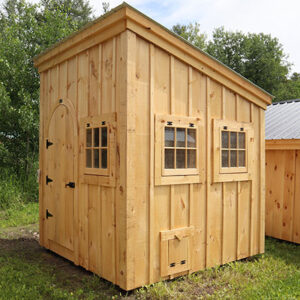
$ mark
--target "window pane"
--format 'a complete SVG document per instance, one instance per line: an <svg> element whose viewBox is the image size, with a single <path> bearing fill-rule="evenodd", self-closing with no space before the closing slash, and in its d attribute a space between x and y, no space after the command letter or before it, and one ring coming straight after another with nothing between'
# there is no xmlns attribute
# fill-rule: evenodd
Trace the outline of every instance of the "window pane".
<svg viewBox="0 0 300 300"><path fill-rule="evenodd" d="M188 147L196 148L196 130L194 129L188 129L188 133L187 131L188 137L187 135L187 140L188 144L187 142Z"/></svg>
<svg viewBox="0 0 300 300"><path fill-rule="evenodd" d="M185 128L177 128L176 131L176 147L185 147Z"/></svg>
<svg viewBox="0 0 300 300"><path fill-rule="evenodd" d="M196 150L188 150L187 165L188 168L196 168Z"/></svg>
<svg viewBox="0 0 300 300"><path fill-rule="evenodd" d="M92 146L96 147L99 147L99 128L94 128L94 145Z"/></svg>
<svg viewBox="0 0 300 300"><path fill-rule="evenodd" d="M176 150L170 149L165 149L165 169L174 169L174 151Z"/></svg>
<svg viewBox="0 0 300 300"><path fill-rule="evenodd" d="M90 149L86 149L86 166L87 168L91 168L92 166L92 150Z"/></svg>
<svg viewBox="0 0 300 300"><path fill-rule="evenodd" d="M237 148L237 132L230 132L230 148Z"/></svg>
<svg viewBox="0 0 300 300"><path fill-rule="evenodd" d="M165 147L174 147L174 128L166 127L165 128Z"/></svg>
<svg viewBox="0 0 300 300"><path fill-rule="evenodd" d="M99 168L99 151L98 149L94 149L93 155L94 153L93 160L94 161L93 166L95 168Z"/></svg>
<svg viewBox="0 0 300 300"><path fill-rule="evenodd" d="M245 151L241 150L239 152L239 167L245 167Z"/></svg>
<svg viewBox="0 0 300 300"><path fill-rule="evenodd" d="M237 151L235 150L231 150L230 153L230 167L237 167Z"/></svg>
<svg viewBox="0 0 300 300"><path fill-rule="evenodd" d="M107 151L106 149L102 149L101 152L101 168L106 169L107 167Z"/></svg>
<svg viewBox="0 0 300 300"><path fill-rule="evenodd" d="M222 150L222 167L228 167L229 165L229 151L227 150Z"/></svg>
<svg viewBox="0 0 300 300"><path fill-rule="evenodd" d="M107 127L102 127L101 130L101 146L103 147L107 147Z"/></svg>
<svg viewBox="0 0 300 300"><path fill-rule="evenodd" d="M87 129L86 132L86 147L92 147L92 129Z"/></svg>
<svg viewBox="0 0 300 300"><path fill-rule="evenodd" d="M183 149L177 149L176 152L176 168L185 168L185 150Z"/></svg>
<svg viewBox="0 0 300 300"><path fill-rule="evenodd" d="M229 145L228 142L229 132L227 131L222 131L222 148L229 148L228 145Z"/></svg>
<svg viewBox="0 0 300 300"><path fill-rule="evenodd" d="M239 136L239 148L241 149L245 149L245 133L243 132L241 133L240 131Z"/></svg>

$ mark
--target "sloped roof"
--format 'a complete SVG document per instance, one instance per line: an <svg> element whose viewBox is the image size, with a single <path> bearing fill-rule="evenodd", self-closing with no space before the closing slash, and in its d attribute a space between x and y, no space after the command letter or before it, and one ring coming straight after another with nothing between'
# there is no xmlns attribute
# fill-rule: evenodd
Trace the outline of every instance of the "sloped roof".
<svg viewBox="0 0 300 300"><path fill-rule="evenodd" d="M268 106L265 113L266 119L266 140L283 139L300 139L300 99L293 99L295 100L290 100L274 103Z"/></svg>
<svg viewBox="0 0 300 300"><path fill-rule="evenodd" d="M80 30L72 34L68 37L60 41L39 55L34 58L34 63L41 73L51 67L59 63L80 51L83 51L96 43L108 38L116 35L123 31L128 29L132 31L155 44L159 43L160 48L167 47L167 51L175 55L179 53L178 50L184 53L181 59L190 57L198 62L198 68L203 73L218 81L218 75L223 76L224 82L229 81L234 84L236 88L230 87L233 91L242 88L245 92L244 97L265 109L267 104L270 104L273 96L247 79L205 52L190 43L129 5L125 2L109 12L88 24ZM253 98L253 94L259 100L257 101ZM102 35L102 39L98 37Z"/></svg>

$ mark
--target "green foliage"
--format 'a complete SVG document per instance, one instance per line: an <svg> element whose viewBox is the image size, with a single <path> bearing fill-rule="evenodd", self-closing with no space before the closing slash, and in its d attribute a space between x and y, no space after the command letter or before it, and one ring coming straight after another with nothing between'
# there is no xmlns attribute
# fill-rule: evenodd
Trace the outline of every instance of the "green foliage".
<svg viewBox="0 0 300 300"><path fill-rule="evenodd" d="M295 73L291 78L287 78L290 71L291 65L287 60L287 56L284 52L282 46L277 38L274 38L270 35L261 33L257 34L249 33L245 34L239 31L234 32L226 30L222 27L215 29L211 40L207 42L205 33L201 33L199 23L195 22L187 25L178 24L173 26L171 30L199 48L203 50L246 78L275 96L276 101L281 100L300 98L300 84L299 73Z"/></svg>
<svg viewBox="0 0 300 300"><path fill-rule="evenodd" d="M279 84L279 85L276 92L277 98L276 96L276 101L300 98L300 73L293 73L291 77L292 78L287 79Z"/></svg>
<svg viewBox="0 0 300 300"><path fill-rule="evenodd" d="M105 13L109 12L110 8L110 2L104 1L102 1L102 7L103 13Z"/></svg>
<svg viewBox="0 0 300 300"><path fill-rule="evenodd" d="M71 265L65 260L42 250L34 240L29 240L30 232L35 232L37 228L30 227L15 228L15 235L11 228L0 230L1 245L0 250L0 299L130 299L271 299L300 299L300 259L299 254L300 246L272 239L266 239L266 254L227 264L223 266L208 269L172 280L152 284L130 292L123 292L116 286L100 278ZM18 240L21 230L27 239Z"/></svg>
<svg viewBox="0 0 300 300"><path fill-rule="evenodd" d="M201 271L169 282L161 282L147 286L136 291L139 299L209 299L299 299L300 295L300 255L299 257L300 246L295 244L278 241L274 239L266 239L266 254L243 260L226 264L226 265Z"/></svg>
<svg viewBox="0 0 300 300"><path fill-rule="evenodd" d="M20 180L22 188L22 200L28 196L34 189L35 193L31 195L33 200L37 198L37 184L30 185L37 169L39 126L39 75L33 65L33 57L40 53L56 42L66 37L91 20L91 8L86 0L42 0L37 4L32 4L23 0L6 0L0 11L0 40L5 42L0 42L0 165L1 170L7 170L11 174L15 174L14 185L19 186L15 181ZM5 202L3 198L9 198L12 202L12 198L8 192L0 196L0 207Z"/></svg>
<svg viewBox="0 0 300 300"><path fill-rule="evenodd" d="M195 46L201 49L205 49L206 35L203 33L201 33L200 28L200 24L196 22L194 23L190 23L187 25L177 24L173 26L171 30L178 35L182 37L186 40L191 43Z"/></svg>
<svg viewBox="0 0 300 300"><path fill-rule="evenodd" d="M92 20L91 13L92 15L92 9L90 6L88 1L82 0L41 0L41 4L45 9L45 11L51 12L51 14L58 12L62 14L63 18L69 20L69 24L72 28L75 24L75 27L80 27L84 25L88 22ZM54 20L57 24L57 18L54 18Z"/></svg>
<svg viewBox="0 0 300 300"><path fill-rule="evenodd" d="M19 203L14 203L14 205L4 210L0 210L0 228L5 228L9 227L22 226L30 224L34 224L38 222L39 218L39 206L37 202L33 202L24 204L20 201Z"/></svg>
<svg viewBox="0 0 300 300"><path fill-rule="evenodd" d="M16 174L12 174L10 170L6 169L1 169L0 182L0 210L19 207L23 204L34 201L37 202L38 187L37 180L37 175L36 171L37 167L37 162L34 162L33 167L29 171L27 175L23 174L17 176Z"/></svg>
<svg viewBox="0 0 300 300"><path fill-rule="evenodd" d="M283 48L278 39L262 33L257 34L226 31L222 27L217 29L213 33L213 38L208 44L206 49L208 53L248 79L272 94L276 96L278 85L286 80L290 69L290 65L286 60L287 58L283 51Z"/></svg>

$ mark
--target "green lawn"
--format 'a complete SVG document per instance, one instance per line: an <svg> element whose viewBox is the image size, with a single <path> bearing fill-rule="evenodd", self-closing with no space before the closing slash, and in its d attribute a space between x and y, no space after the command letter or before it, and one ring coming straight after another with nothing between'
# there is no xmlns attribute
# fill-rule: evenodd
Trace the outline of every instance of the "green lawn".
<svg viewBox="0 0 300 300"><path fill-rule="evenodd" d="M5 213L6 216L10 215L12 220L3 220L0 216L0 299L124 299L252 299L300 299L300 245L284 242L269 238L266 239L266 253L252 258L228 264L224 266L201 271L191 275L165 282L161 282L135 290L129 293L125 293L112 284L72 264L66 260L40 247L37 241L37 232L38 228L36 224L19 227L3 228L10 224L25 225L20 221L13 220L19 216L28 224L32 220L37 220L38 210L35 205L26 207L17 213ZM25 211L35 214L35 218L22 216Z"/></svg>
<svg viewBox="0 0 300 300"><path fill-rule="evenodd" d="M39 209L38 203L30 203L26 204L18 203L18 204L9 208L5 210L0 210L0 229L2 228L21 226L36 223L38 222L38 217L39 217L38 213Z"/></svg>

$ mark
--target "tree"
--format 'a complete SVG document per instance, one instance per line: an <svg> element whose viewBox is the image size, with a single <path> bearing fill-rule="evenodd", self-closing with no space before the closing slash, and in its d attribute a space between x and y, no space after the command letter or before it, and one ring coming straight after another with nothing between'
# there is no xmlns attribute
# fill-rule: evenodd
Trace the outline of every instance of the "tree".
<svg viewBox="0 0 300 300"><path fill-rule="evenodd" d="M39 106L39 75L34 67L32 58L43 51L51 45L78 29L90 19L91 7L83 0L43 0L42 4L32 4L23 0L7 0L0 12L0 113L0 168L10 168L16 174L28 174L37 160L38 150Z"/></svg>
<svg viewBox="0 0 300 300"><path fill-rule="evenodd" d="M105 13L109 12L110 8L110 2L104 1L102 1L102 7L103 13Z"/></svg>
<svg viewBox="0 0 300 300"><path fill-rule="evenodd" d="M276 93L276 97L275 101L287 100L294 99L299 99L300 97L300 73L293 73L291 77L292 78L287 79L281 83L280 84L277 89Z"/></svg>
<svg viewBox="0 0 300 300"><path fill-rule="evenodd" d="M213 38L208 44L206 49L208 53L219 60L223 63L275 96L279 96L278 91L278 86L284 82L285 82L291 66L287 61L287 56L284 54L282 45L279 43L278 39L262 33L258 34L237 32L225 31L223 27L216 29L213 33Z"/></svg>
<svg viewBox="0 0 300 300"><path fill-rule="evenodd" d="M87 1L83 0L41 0L41 4L43 7L45 12L46 10L56 12L58 11L61 12L65 14L65 16L69 18L71 22L76 22L76 24L80 27L84 25L92 19L91 14L92 16L92 9Z"/></svg>
<svg viewBox="0 0 300 300"><path fill-rule="evenodd" d="M195 46L201 49L205 49L206 36L203 32L202 34L200 30L200 24L196 22L194 23L189 23L188 25L184 25L178 24L174 25L171 30L178 35L182 37L186 40L191 43Z"/></svg>

